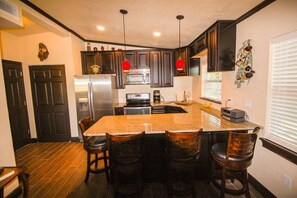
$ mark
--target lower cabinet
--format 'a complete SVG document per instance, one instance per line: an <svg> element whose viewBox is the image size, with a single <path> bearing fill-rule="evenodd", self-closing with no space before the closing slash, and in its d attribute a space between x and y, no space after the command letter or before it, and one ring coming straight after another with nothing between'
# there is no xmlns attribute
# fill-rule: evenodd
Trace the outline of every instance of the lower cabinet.
<svg viewBox="0 0 297 198"><path fill-rule="evenodd" d="M173 87L173 77L174 73L173 66L173 53L172 49L167 51L151 51L150 54L150 63L151 83L151 87Z"/></svg>
<svg viewBox="0 0 297 198"><path fill-rule="evenodd" d="M124 111L123 107L115 107L114 110L114 114L117 115L124 115Z"/></svg>

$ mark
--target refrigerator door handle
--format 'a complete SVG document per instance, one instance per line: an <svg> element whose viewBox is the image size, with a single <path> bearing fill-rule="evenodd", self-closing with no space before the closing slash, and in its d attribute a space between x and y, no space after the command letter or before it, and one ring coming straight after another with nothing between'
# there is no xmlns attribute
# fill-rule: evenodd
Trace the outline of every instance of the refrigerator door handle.
<svg viewBox="0 0 297 198"><path fill-rule="evenodd" d="M91 84L92 83L88 82L88 98L89 102L88 100L89 112L89 116L92 116L94 119L93 115L92 104L92 89Z"/></svg>

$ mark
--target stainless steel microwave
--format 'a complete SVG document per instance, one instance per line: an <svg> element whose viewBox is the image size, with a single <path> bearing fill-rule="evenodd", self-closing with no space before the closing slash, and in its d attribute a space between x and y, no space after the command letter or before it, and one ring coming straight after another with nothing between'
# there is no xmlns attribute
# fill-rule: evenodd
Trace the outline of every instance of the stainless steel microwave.
<svg viewBox="0 0 297 198"><path fill-rule="evenodd" d="M131 69L129 72L125 73L124 74L124 84L127 85L137 85L150 84L150 69Z"/></svg>

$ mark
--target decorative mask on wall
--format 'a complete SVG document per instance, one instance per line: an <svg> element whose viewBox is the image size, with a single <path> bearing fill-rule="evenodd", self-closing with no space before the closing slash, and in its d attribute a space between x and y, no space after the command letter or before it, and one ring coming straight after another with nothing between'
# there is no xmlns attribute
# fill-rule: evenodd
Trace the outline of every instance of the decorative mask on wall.
<svg viewBox="0 0 297 198"><path fill-rule="evenodd" d="M47 47L42 43L39 43L39 49L38 56L40 60L41 61L45 60L45 58L46 60L49 54Z"/></svg>
<svg viewBox="0 0 297 198"><path fill-rule="evenodd" d="M244 42L243 41L243 46L239 49L237 55L237 59L236 66L238 66L237 72L236 75L235 85L237 85L237 88L240 88L242 83L245 83L247 80L247 85L249 82L250 78L254 75L255 71L252 68L252 58L253 60L252 53L252 47L250 44L251 39L249 39Z"/></svg>

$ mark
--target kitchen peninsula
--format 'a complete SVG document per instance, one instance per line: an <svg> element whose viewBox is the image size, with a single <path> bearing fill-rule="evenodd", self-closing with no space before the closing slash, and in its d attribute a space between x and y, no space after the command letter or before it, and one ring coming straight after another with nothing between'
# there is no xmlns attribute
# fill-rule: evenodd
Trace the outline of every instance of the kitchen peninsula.
<svg viewBox="0 0 297 198"><path fill-rule="evenodd" d="M164 182L166 178L165 174L166 170L165 135L165 130L177 132L186 131L196 131L203 127L201 150L195 174L197 179L209 179L211 163L210 150L212 144L216 141L226 141L226 134L230 131L240 131L245 132L259 126L259 125L249 122L237 123L233 123L222 118L218 110L211 108L205 108L202 104L194 102L190 105L187 106L177 105L173 102L171 103L152 104L152 106L181 106L187 113L150 114L140 115L127 115L105 116L98 121L84 133L87 136L105 136L106 133L121 135L130 134L136 134L145 131L145 161L144 165L145 181L150 182Z"/></svg>
<svg viewBox="0 0 297 198"><path fill-rule="evenodd" d="M198 103L193 103L192 105L186 106L181 106L187 113L159 114L133 115L125 115L109 116L105 116L98 121L90 128L85 132L85 136L105 136L106 133L117 134L135 134L144 131L148 134L160 134L165 133L165 130L174 131L194 131L203 128L203 132L234 131L241 131L252 130L259 125L247 121L242 123L234 123L226 120L222 118L219 111L215 109L211 108L205 108L202 104ZM162 103L158 105L175 105L174 103L170 103L162 104Z"/></svg>

